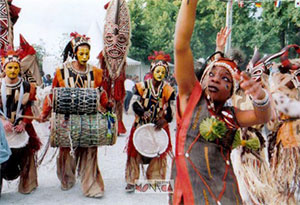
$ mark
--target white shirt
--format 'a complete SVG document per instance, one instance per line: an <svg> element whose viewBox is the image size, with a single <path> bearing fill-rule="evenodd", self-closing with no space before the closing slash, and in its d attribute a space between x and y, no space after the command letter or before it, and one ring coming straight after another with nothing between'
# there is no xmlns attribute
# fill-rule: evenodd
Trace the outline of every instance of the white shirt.
<svg viewBox="0 0 300 205"><path fill-rule="evenodd" d="M127 91L128 91L132 92L133 88L135 85L134 81L130 80L131 79L126 79L124 83L125 89Z"/></svg>

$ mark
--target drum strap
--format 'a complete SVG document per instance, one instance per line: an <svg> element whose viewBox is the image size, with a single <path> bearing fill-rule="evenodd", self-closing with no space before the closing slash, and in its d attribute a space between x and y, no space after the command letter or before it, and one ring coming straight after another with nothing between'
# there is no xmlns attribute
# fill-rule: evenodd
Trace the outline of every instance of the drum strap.
<svg viewBox="0 0 300 205"><path fill-rule="evenodd" d="M66 65L67 64L63 64L64 75L65 87L70 87L69 84L68 80L69 78L69 74L68 69Z"/></svg>
<svg viewBox="0 0 300 205"><path fill-rule="evenodd" d="M91 74L89 71L87 74L88 88L89 88L93 87L91 85ZM91 65L87 64L87 68L90 72L90 66Z"/></svg>
<svg viewBox="0 0 300 205"><path fill-rule="evenodd" d="M7 102L6 93L6 85L4 77L2 80L1 89L1 94L3 109L3 113L0 109L0 113L6 118L4 119L8 119L7 117L7 113L6 100ZM20 88L20 92L18 102L16 113L16 117L15 122L18 119L22 112L21 108L22 102L24 91L24 89L22 79L20 79L21 81Z"/></svg>

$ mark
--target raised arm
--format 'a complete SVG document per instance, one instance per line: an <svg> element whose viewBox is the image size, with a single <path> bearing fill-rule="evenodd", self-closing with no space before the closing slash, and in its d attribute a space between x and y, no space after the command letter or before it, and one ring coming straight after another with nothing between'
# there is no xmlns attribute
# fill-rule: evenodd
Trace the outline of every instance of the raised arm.
<svg viewBox="0 0 300 205"><path fill-rule="evenodd" d="M190 43L194 27L195 19L196 12L197 0L182 0L181 7L178 16L176 25L175 38L175 77L177 82L180 100L189 97L195 84L197 81L194 70L194 64L192 52L190 47Z"/></svg>

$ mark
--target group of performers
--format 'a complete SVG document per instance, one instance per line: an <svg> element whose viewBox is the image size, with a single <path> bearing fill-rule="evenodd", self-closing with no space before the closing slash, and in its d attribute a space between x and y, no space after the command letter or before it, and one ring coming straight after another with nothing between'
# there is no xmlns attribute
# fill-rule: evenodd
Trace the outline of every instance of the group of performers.
<svg viewBox="0 0 300 205"><path fill-rule="evenodd" d="M126 192L133 192L142 167L147 164L146 176L148 180L167 180L168 156L172 159L171 178L175 183L169 198L169 204L298 204L300 176L299 172L300 114L298 104L300 100L300 60L288 60L288 51L293 47L300 55L300 47L296 45L288 46L279 52L260 60L256 52L248 65L246 73L240 70L237 60L223 54L225 43L230 31L223 29L218 33L216 43L217 51L207 59L196 77L194 69L194 62L190 44L196 16L197 0L182 0L176 25L175 40L175 76L178 87L176 106L176 132L175 155L173 154L169 124L173 119L172 103L176 96L174 89L164 80L169 73L170 56L161 51L149 56L151 76L142 82L136 83L133 92L137 97L132 106L135 116L126 147L127 157L125 167ZM76 169L80 177L83 194L88 197L98 198L104 196L104 184L98 164L98 146L115 144L114 136L127 131L122 122L122 102L125 96L124 81L126 61L116 54L115 48L125 56L129 43L128 21L117 21L106 27L105 39L107 44L100 56L101 69L88 64L91 46L87 36L72 32L70 41L63 52L64 62L56 71L52 84L52 93L45 98L40 116L34 116L32 109L36 96L37 81L29 81L21 70L20 54L11 49L1 53L2 57L1 67L4 74L0 84L0 112L1 116L0 131L0 189L2 185L2 179L13 180L20 176L19 192L25 194L31 193L38 186L37 167L37 151L41 148L41 143L32 123L33 119L44 122L52 118L50 144L59 149L57 160L57 175L61 183L61 190L69 190L76 182ZM144 156L136 147L134 139L138 129L151 123L157 131L163 130L167 134L168 142L164 151L155 157ZM105 129L104 136L112 141L100 142L91 140L87 144L78 135L91 136L104 135L101 129ZM281 63L273 64L272 60L281 56ZM81 98L74 100L77 93L82 93ZM117 112L117 118L110 114L111 110ZM114 42L122 35L123 42ZM99 122L104 119L104 127L100 127ZM87 134L80 129L88 129Z"/></svg>

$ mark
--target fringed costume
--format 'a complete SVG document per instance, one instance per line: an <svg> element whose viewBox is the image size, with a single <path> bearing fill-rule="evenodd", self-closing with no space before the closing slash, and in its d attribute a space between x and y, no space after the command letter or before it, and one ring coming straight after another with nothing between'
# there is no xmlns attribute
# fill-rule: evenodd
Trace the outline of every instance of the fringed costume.
<svg viewBox="0 0 300 205"><path fill-rule="evenodd" d="M272 94L274 98L275 107L277 108L278 116L277 120L269 123L270 135L270 144L269 148L270 154L270 161L272 176L274 179L278 194L273 198L274 203L298 204L297 197L299 194L300 172L300 165L299 161L300 157L300 138L299 129L300 123L299 116L291 116L292 111L290 105L293 100L299 102L299 80L297 74L300 70L298 69L285 74L279 73L275 73L272 78L273 83L272 90ZM292 81L294 86L290 87L291 86L287 83ZM279 97L275 98L277 94ZM285 98L289 99L284 101Z"/></svg>
<svg viewBox="0 0 300 205"><path fill-rule="evenodd" d="M241 135L241 140L259 140L260 144L260 148L256 150L250 149L245 146L241 146L234 150L233 151L231 157L235 174L238 180L241 194L244 204L268 204L272 202L274 196L277 192L274 186L274 180L271 175L271 172L269 167L267 149L267 140L265 134L262 133L264 125L258 125L240 129ZM247 71L254 80L261 82L265 89L269 90L268 75L270 62L281 55L282 53L277 53L265 57L261 59L260 54L256 48L253 55L247 67ZM253 104L249 96L248 96L240 89L233 97L232 101L234 106L242 110L253 110Z"/></svg>

